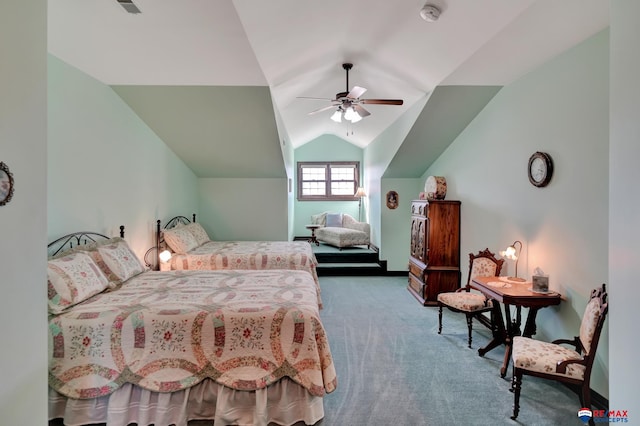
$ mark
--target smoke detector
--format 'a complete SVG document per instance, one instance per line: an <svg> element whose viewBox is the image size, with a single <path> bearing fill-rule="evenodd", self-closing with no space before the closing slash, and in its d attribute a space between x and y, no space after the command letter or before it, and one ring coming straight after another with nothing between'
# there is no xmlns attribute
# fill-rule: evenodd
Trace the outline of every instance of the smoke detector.
<svg viewBox="0 0 640 426"><path fill-rule="evenodd" d="M420 14L421 18L428 22L433 22L437 21L439 17L441 12L439 8L433 5L429 4L425 4L420 11Z"/></svg>

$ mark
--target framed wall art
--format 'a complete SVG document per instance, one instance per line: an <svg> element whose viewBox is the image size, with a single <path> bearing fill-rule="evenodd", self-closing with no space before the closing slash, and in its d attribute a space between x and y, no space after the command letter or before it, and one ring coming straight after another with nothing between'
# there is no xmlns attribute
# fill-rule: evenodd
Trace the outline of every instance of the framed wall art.
<svg viewBox="0 0 640 426"><path fill-rule="evenodd" d="M395 191L388 191L386 195L386 206L390 209L395 209L398 207L399 197L397 192Z"/></svg>
<svg viewBox="0 0 640 426"><path fill-rule="evenodd" d="M8 203L11 199L13 195L14 189L14 180L12 174L7 166L4 162L0 162L0 206L3 206Z"/></svg>

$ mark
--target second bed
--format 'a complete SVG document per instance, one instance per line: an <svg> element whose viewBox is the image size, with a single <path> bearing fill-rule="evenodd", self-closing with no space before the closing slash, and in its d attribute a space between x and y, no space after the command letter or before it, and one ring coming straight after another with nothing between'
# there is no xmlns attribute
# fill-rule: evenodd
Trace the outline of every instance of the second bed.
<svg viewBox="0 0 640 426"><path fill-rule="evenodd" d="M192 220L180 215L170 219L163 228L159 219L157 223L156 236L157 253L161 253L168 248L172 251L170 260L165 263L166 269L179 270L300 270L308 272L316 284L321 307L320 288L316 267L317 261L310 244L305 241L212 241L202 226L197 221L194 213ZM158 261L158 270L163 262Z"/></svg>

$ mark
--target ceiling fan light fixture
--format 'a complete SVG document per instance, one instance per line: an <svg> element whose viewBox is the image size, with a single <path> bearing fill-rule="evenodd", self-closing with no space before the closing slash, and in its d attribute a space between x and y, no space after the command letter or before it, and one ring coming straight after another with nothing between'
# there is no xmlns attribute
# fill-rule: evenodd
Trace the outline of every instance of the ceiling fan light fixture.
<svg viewBox="0 0 640 426"><path fill-rule="evenodd" d="M346 91L337 93L335 99L308 97L297 97L303 99L326 100L331 102L331 104L309 112L308 115L312 115L321 112L327 111L337 107L330 119L335 122L341 123L343 118L353 123L355 123L371 115L362 105L366 104L385 105L403 105L403 99L362 99L361 95L365 93L367 89L359 86L355 86L349 91L349 79L348 75L349 71L352 67L352 63L344 63L343 66L346 72Z"/></svg>
<svg viewBox="0 0 640 426"><path fill-rule="evenodd" d="M428 22L434 22L438 20L441 13L439 8L431 4L426 3L420 11L420 15L422 19Z"/></svg>
<svg viewBox="0 0 640 426"><path fill-rule="evenodd" d="M333 115L329 118L332 118L330 119L337 123L341 123L342 119L342 113L340 109L339 107L339 109L335 111Z"/></svg>
<svg viewBox="0 0 640 426"><path fill-rule="evenodd" d="M358 115L352 107L348 107L344 114L344 118L349 121L351 121L355 118L353 117Z"/></svg>

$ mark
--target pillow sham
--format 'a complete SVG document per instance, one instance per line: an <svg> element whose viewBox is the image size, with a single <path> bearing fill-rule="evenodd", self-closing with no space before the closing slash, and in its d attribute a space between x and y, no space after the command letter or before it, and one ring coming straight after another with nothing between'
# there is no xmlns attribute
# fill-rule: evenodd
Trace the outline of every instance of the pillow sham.
<svg viewBox="0 0 640 426"><path fill-rule="evenodd" d="M126 241L120 237L113 237L109 239L103 239L91 242L86 244L78 245L70 249L56 255L52 258L58 258L66 256L72 253L82 252L88 254L102 271L109 281L109 288L116 288L122 281L118 275L112 271L105 261L98 249L105 245L112 245L121 241L126 244Z"/></svg>
<svg viewBox="0 0 640 426"><path fill-rule="evenodd" d="M66 309L83 301L105 290L109 283L108 279L88 254L81 252L77 252L58 258L49 260L47 269L48 287L48 299L49 311L54 314L62 313Z"/></svg>
<svg viewBox="0 0 640 426"><path fill-rule="evenodd" d="M184 254L189 251L198 246L196 239L186 226L172 228L164 231L163 233L164 239L167 244L175 253Z"/></svg>
<svg viewBox="0 0 640 426"><path fill-rule="evenodd" d="M198 246L199 246L211 240L210 239L209 236L200 223L195 222L187 225L186 227L191 233L194 237Z"/></svg>
<svg viewBox="0 0 640 426"><path fill-rule="evenodd" d="M327 213L326 212L324 213L313 215L311 217L311 224L324 226L325 224L326 217Z"/></svg>
<svg viewBox="0 0 640 426"><path fill-rule="evenodd" d="M342 214L340 213L330 213L326 215L326 227L342 227Z"/></svg>
<svg viewBox="0 0 640 426"><path fill-rule="evenodd" d="M119 238L112 239L110 244L99 245L97 251L107 267L122 282L141 273L145 270L144 266L129 246L125 240Z"/></svg>

